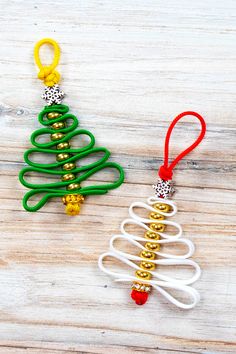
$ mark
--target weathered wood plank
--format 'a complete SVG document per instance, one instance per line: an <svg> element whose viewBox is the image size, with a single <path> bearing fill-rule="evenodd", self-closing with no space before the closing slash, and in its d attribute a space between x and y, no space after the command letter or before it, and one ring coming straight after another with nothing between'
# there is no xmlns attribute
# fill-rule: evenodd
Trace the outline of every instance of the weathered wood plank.
<svg viewBox="0 0 236 354"><path fill-rule="evenodd" d="M236 229L236 187L236 133L235 104L236 78L235 61L236 3L232 0L218 1L208 0L190 1L138 0L66 1L2 1L0 14L1 48L0 62L1 68L0 118L2 130L0 172L0 251L0 353L60 354L65 353L236 353L236 323L235 319L236 281L235 243ZM110 236L118 231L120 223L128 214L128 205L135 200L145 200L152 192L151 186L156 180L156 172L162 160L164 136L169 123L176 114L189 109L198 111L206 118L208 129L206 138L199 148L179 165L176 171L175 180L178 191L175 196L179 211L175 219L182 224L186 237L193 240L196 245L195 259L200 263L204 274L196 286L202 295L202 302L193 310L186 312L173 308L162 298L153 294L145 307L135 307L129 298L129 286L114 282L97 269L98 255L107 250ZM86 198L80 217L70 218L64 215L63 206L59 200L54 200L37 213L27 213L22 208L21 201L26 189L18 183L17 175L23 164L23 153L30 145L29 139L32 132L40 126L36 118L43 105L40 97L43 87L36 77L32 51L35 41L49 35L58 40L62 48L60 71L62 75L62 86L67 95L65 101L79 118L81 126L94 132L98 146L107 146L112 152L112 160L120 162L126 168L126 182L118 189L104 196ZM171 146L173 157L196 136L196 131L190 118L187 123L176 128L174 135L175 141ZM98 182L110 175L101 173L95 177Z"/></svg>

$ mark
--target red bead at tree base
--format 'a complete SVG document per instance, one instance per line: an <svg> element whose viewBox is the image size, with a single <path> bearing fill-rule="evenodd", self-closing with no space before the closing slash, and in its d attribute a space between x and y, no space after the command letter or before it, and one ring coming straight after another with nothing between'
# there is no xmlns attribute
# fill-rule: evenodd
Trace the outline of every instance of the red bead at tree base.
<svg viewBox="0 0 236 354"><path fill-rule="evenodd" d="M148 293L146 292L141 292L136 290L132 290L131 294L131 298L134 300L137 305L141 305L145 304L148 298Z"/></svg>

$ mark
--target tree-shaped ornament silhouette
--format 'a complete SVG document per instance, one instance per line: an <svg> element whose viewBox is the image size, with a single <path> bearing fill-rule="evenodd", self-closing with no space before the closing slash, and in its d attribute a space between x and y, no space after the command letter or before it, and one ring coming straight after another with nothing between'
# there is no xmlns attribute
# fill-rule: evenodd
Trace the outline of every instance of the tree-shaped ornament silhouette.
<svg viewBox="0 0 236 354"><path fill-rule="evenodd" d="M100 194L106 194L108 190L116 188L120 186L124 180L124 172L121 166L114 162L108 162L110 151L103 147L95 147L95 139L93 135L90 131L78 128L79 123L77 118L73 114L69 113L69 107L61 103L65 93L59 89L58 82L61 76L55 69L58 64L60 55L60 50L58 45L53 39L43 39L36 44L34 54L36 63L40 70L38 76L45 84L45 91L42 97L47 103L43 110L39 113L38 120L44 127L35 131L31 136L31 142L34 147L26 151L24 155L24 160L29 167L25 167L20 171L19 176L20 182L26 187L31 190L25 194L23 201L23 205L26 210L32 212L36 211L43 207L50 198L60 197L66 208L67 215L77 215L80 210L80 206L86 195ZM95 185L83 186L83 182L101 170L112 169L118 171L118 179L112 182ZM43 66L39 58L39 53L40 47L44 44L51 44L54 48L54 58L53 63L49 66ZM35 183L31 182L32 177L37 177L38 174L57 177L56 181L48 183ZM89 142L84 146L77 148L69 142L72 138L77 137L82 141L85 136L89 138ZM34 157L39 154L43 160L43 154L49 154L53 156L53 162L47 163L39 163L34 161ZM35 195L39 195L40 199L32 206L29 200ZM82 164L81 159L93 157L93 162L86 164ZM42 136L46 136L46 142L42 142Z"/></svg>
<svg viewBox="0 0 236 354"><path fill-rule="evenodd" d="M205 135L206 127L204 119L197 113L191 111L182 113L175 118L168 129L165 142L164 157L164 163L159 170L159 178L157 184L153 186L156 195L148 198L146 203L141 201L133 202L129 208L129 217L121 223L120 232L110 239L110 244L109 251L101 255L99 258L98 264L101 270L114 278L118 282L126 282L131 283L131 298L139 305L145 304L151 291L155 291L162 295L174 305L183 309L189 309L194 307L200 299L198 291L191 286L199 277L201 273L199 265L194 261L190 259L194 252L194 245L191 240L186 239L182 237L182 228L180 224L170 219L177 213L177 205L170 199L174 191L172 180L172 172L177 163L200 143ZM171 133L177 122L183 117L190 115L197 118L201 124L201 131L198 137L194 143L181 153L169 164L168 160L169 152L169 141ZM192 269L193 274L188 277L172 276L158 268L160 267L164 268L168 266L173 268L173 271L180 266L184 266ZM109 264L105 265L105 259L108 257L127 266L120 271L110 269ZM181 253L173 252L172 248L179 246L186 247L187 251ZM175 291L179 292L183 295L189 297L188 301L179 300ZM171 247L170 253L165 251L165 247ZM135 248L137 249L137 253L128 253ZM126 269L128 265L132 272ZM171 290L175 292L173 296ZM126 244L127 250L124 249Z"/></svg>

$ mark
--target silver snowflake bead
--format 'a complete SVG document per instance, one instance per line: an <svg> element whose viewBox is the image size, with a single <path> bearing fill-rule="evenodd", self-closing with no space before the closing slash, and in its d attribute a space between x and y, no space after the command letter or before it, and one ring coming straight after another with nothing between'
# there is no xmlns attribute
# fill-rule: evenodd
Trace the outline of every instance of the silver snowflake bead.
<svg viewBox="0 0 236 354"><path fill-rule="evenodd" d="M42 96L42 97L46 102L48 106L55 104L61 104L62 99L64 98L65 94L60 88L58 84L56 84L52 86L45 86L45 90L43 95Z"/></svg>
<svg viewBox="0 0 236 354"><path fill-rule="evenodd" d="M175 191L173 187L173 182L171 181L167 181L160 179L159 179L157 183L158 184L151 186L154 188L156 196L159 197L166 199L169 197L171 197Z"/></svg>

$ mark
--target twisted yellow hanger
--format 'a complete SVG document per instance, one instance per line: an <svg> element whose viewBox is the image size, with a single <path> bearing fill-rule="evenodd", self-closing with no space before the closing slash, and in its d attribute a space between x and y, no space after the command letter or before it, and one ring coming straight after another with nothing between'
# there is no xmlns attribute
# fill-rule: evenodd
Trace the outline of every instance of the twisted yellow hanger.
<svg viewBox="0 0 236 354"><path fill-rule="evenodd" d="M57 70L55 70L59 62L60 56L60 48L57 42L52 39L48 38L44 38L36 43L34 50L34 56L35 62L39 69L38 78L43 81L46 86L52 86L58 83L60 79L60 75ZM50 65L46 66L42 64L39 53L41 46L45 44L50 45L52 45L54 49L54 56L53 61Z"/></svg>

